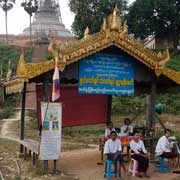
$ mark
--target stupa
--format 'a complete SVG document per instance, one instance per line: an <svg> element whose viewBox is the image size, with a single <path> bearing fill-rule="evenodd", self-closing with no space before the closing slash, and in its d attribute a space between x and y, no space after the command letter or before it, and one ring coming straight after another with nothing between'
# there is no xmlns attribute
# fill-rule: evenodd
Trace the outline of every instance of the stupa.
<svg viewBox="0 0 180 180"><path fill-rule="evenodd" d="M35 14L32 24L32 35L35 36L41 36L41 34L45 34L48 35L51 31L56 36L68 38L73 36L70 32L70 31L66 29L62 21L60 8L58 0L40 0L39 7L36 13ZM30 33L30 27L23 29L23 35L29 35Z"/></svg>

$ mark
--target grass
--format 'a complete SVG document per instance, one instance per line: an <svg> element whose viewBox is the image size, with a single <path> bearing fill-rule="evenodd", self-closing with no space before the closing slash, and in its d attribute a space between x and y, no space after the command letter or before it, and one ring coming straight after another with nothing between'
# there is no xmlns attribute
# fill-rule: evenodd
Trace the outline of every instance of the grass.
<svg viewBox="0 0 180 180"><path fill-rule="evenodd" d="M13 73L14 75L17 65L21 52L21 48L12 46L9 46L4 44L0 44L0 50L1 64L3 67L4 76L6 71L7 71L8 63L8 62L10 59L12 63L12 67ZM24 49L25 53L25 57L27 63L28 62L31 60L32 52L31 48L26 48L27 49Z"/></svg>
<svg viewBox="0 0 180 180"><path fill-rule="evenodd" d="M52 171L51 167L53 166L50 163L50 173L46 175L44 175L42 168L42 161L37 161L37 165L33 167L31 162L30 158L27 157L27 160L24 160L24 158L19 158L18 153L19 155L19 143L6 139L1 139L0 137L0 145L1 143L0 150L0 157L2 158L0 161L1 172L2 172L5 179L18 180L28 179L41 180L50 180L48 179L57 180L74 180L74 178L72 176L66 175L58 171L57 172L56 174L51 173ZM21 171L19 174L17 171L17 169L15 161L16 160L20 167Z"/></svg>
<svg viewBox="0 0 180 180"><path fill-rule="evenodd" d="M0 120L5 119L11 118L15 113L14 108L14 107L18 106L18 105L20 101L20 95L18 94L14 94L16 95L12 95L6 96L6 100L5 102L0 104L1 105L0 114Z"/></svg>
<svg viewBox="0 0 180 180"><path fill-rule="evenodd" d="M13 116L14 114L14 110L13 112L11 107L7 107L2 110L0 110L0 120L5 119L7 119Z"/></svg>

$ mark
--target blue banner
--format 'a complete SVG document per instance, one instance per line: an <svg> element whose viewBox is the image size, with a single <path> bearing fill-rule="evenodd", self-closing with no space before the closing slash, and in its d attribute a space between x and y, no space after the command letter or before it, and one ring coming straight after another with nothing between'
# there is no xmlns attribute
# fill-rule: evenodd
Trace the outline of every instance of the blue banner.
<svg viewBox="0 0 180 180"><path fill-rule="evenodd" d="M98 53L83 59L81 61L80 59L79 72L79 84L78 89L80 94L100 94L119 95L132 96L134 93L134 72L132 60L131 58L124 55L118 55L102 54Z"/></svg>

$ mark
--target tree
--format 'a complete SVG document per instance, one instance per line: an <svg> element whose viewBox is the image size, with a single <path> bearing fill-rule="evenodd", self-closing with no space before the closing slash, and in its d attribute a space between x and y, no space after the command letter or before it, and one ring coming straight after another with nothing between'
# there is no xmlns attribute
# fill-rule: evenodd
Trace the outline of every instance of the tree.
<svg viewBox="0 0 180 180"><path fill-rule="evenodd" d="M126 9L127 3L128 0L82 0L70 0L69 2L70 10L75 14L75 18L73 23L72 26L72 30L76 36L81 38L83 35L85 28L88 26L92 34L93 33L98 32L103 22L103 18L106 18L112 11L115 6L116 3L118 7L121 11Z"/></svg>
<svg viewBox="0 0 180 180"><path fill-rule="evenodd" d="M178 42L180 38L180 1L178 0L136 0L129 9L129 13L127 17L128 21L128 25L131 32L135 34L135 36L143 38L147 37L149 35L155 35L156 37L163 38L167 38L167 40L169 40L173 41L174 45L174 49L176 52L177 48Z"/></svg>
<svg viewBox="0 0 180 180"><path fill-rule="evenodd" d="M12 9L15 3L15 0L0 0L0 6L5 13L5 20L6 34L6 42L8 45L8 34L7 19L7 12Z"/></svg>
<svg viewBox="0 0 180 180"><path fill-rule="evenodd" d="M30 37L31 47L32 45L32 29L31 20L33 13L35 13L38 9L38 0L26 0L22 3L21 4L21 5L24 9L29 15L30 27Z"/></svg>

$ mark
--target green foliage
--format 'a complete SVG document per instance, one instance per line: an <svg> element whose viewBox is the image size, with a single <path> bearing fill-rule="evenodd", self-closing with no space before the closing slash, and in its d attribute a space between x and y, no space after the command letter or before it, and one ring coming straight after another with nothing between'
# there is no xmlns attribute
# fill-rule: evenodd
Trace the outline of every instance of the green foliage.
<svg viewBox="0 0 180 180"><path fill-rule="evenodd" d="M168 68L178 71L180 71L180 54L172 53L171 53L170 57L171 57L170 61L167 65Z"/></svg>
<svg viewBox="0 0 180 180"><path fill-rule="evenodd" d="M135 34L136 37L140 37L143 39L145 38L153 32L151 28L152 22L151 23L151 19L153 12L153 8L152 1L150 0L145 0L147 1L142 0L138 0L133 3L133 5L129 8L129 12L126 18L127 18L127 21L129 28L130 31Z"/></svg>
<svg viewBox="0 0 180 180"><path fill-rule="evenodd" d="M11 107L5 107L4 109L0 111L0 120L4 119L8 119L10 117L15 113L13 112Z"/></svg>
<svg viewBox="0 0 180 180"><path fill-rule="evenodd" d="M113 116L115 114L125 115L134 114L136 111L137 113L137 108L141 108L146 107L146 97L144 96L125 97L117 96L113 96L112 107L112 112ZM161 113L169 113L176 114L180 114L180 93L176 93L178 94L158 94L156 97L156 104L161 103L163 104L163 112Z"/></svg>
<svg viewBox="0 0 180 180"><path fill-rule="evenodd" d="M53 56L49 55L45 56L45 59L48 60L52 60L53 58Z"/></svg>
<svg viewBox="0 0 180 180"><path fill-rule="evenodd" d="M180 114L180 93L176 93L178 94L162 94L157 96L157 102L159 102L163 104L164 105L164 109L163 112L176 114Z"/></svg>
<svg viewBox="0 0 180 180"><path fill-rule="evenodd" d="M20 94L13 94L11 95L5 96L5 101L4 106L7 107L15 107L19 104L20 100Z"/></svg>
<svg viewBox="0 0 180 180"><path fill-rule="evenodd" d="M14 75L15 73L18 62L20 56L21 50L20 48L6 45L2 44L0 44L0 64L1 64L3 68L4 75L4 77L7 70L8 65L8 61L11 60L12 64L12 70ZM26 50L25 48L25 53L26 61L29 62L31 60L32 52L31 48L27 48Z"/></svg>
<svg viewBox="0 0 180 180"><path fill-rule="evenodd" d="M5 100L4 104L0 105L4 108L1 109L0 115L0 119L6 119L14 115L15 112L14 112L13 108L18 106L18 105L20 101L20 95L18 94L15 94L5 97Z"/></svg>
<svg viewBox="0 0 180 180"><path fill-rule="evenodd" d="M70 8L73 13L75 14L75 18L72 27L72 29L75 35L81 38L83 35L84 31L87 26L90 28L91 32L92 33L99 32L101 26L103 22L103 18L106 18L112 11L115 6L116 2L119 9L125 9L127 5L127 0L102 0L70 0L69 3Z"/></svg>
<svg viewBox="0 0 180 180"><path fill-rule="evenodd" d="M119 114L124 115L133 114L136 110L137 108L141 108L145 106L146 104L146 100L144 96L124 97L126 96L113 96L112 103L112 114Z"/></svg>
<svg viewBox="0 0 180 180"><path fill-rule="evenodd" d="M133 33L138 37L144 38L148 36L153 34L160 38L165 37L169 40L172 40L174 43L174 49L176 50L178 42L180 35L180 13L179 15L180 9L180 1L174 0L168 1L170 0L136 0L130 8L129 13L127 17L129 28L131 31Z"/></svg>
<svg viewBox="0 0 180 180"><path fill-rule="evenodd" d="M86 126L70 127L66 127L62 129L62 135L63 140L68 140L68 142L76 142L76 141L80 143L88 144L94 143L98 143L98 137L99 135L104 133L104 124L103 126L99 125L93 126L95 125L90 125Z"/></svg>

